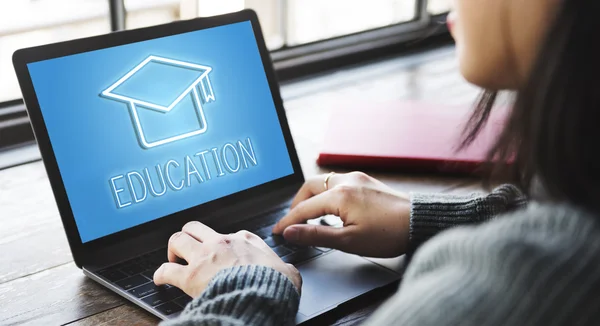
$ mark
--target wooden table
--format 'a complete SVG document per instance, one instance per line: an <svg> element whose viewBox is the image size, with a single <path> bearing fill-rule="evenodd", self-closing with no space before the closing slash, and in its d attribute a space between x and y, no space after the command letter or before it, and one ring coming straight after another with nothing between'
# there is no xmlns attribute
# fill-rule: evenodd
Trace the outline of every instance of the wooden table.
<svg viewBox="0 0 600 326"><path fill-rule="evenodd" d="M40 161L0 171L0 325L22 324L45 325L95 325L104 324L155 325L159 320L89 279L74 265L46 174ZM457 73L452 49L444 49L421 55L393 59L283 86L282 91L291 128L305 176L327 172L315 165L319 144L326 128L329 112L341 99L345 101L367 97L374 102L396 98L432 100L447 103L470 105L475 97L476 90L464 82ZM401 191L469 192L478 189L477 180L465 178L373 172L372 175ZM386 298L388 294L359 300L349 308L334 311L327 319L327 323L346 325L358 323L368 316Z"/></svg>

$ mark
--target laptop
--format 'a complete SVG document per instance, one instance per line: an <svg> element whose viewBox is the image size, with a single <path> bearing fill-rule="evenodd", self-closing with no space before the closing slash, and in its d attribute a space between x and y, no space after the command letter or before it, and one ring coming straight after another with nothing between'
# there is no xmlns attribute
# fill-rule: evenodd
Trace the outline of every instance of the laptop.
<svg viewBox="0 0 600 326"><path fill-rule="evenodd" d="M176 317L192 298L174 286L156 286L152 280L153 272L167 259L166 248L168 238L188 221L199 220L222 234L248 229L259 236L285 261L296 265L304 279L297 323L308 321L356 297L399 280L402 272L385 263L330 249L294 246L271 234L271 228L288 211L292 198L305 181L291 135L275 75L256 14L249 9L238 12L24 49L14 52L13 61L28 112L75 262L85 275L163 320Z"/></svg>

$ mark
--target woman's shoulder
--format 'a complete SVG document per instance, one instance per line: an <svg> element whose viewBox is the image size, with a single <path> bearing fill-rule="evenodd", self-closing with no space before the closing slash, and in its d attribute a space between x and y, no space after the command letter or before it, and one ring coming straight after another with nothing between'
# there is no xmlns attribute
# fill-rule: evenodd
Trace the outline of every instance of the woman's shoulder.
<svg viewBox="0 0 600 326"><path fill-rule="evenodd" d="M533 237L541 237L537 240L545 242L554 242L554 237L561 236L565 240L571 238L576 242L587 242L589 241L600 242L600 216L591 213L581 208L568 204L562 204L531 202L518 210L501 215L487 223L480 225L480 229L473 229L478 233L490 235L496 233L497 238L506 240L517 239L530 239Z"/></svg>
<svg viewBox="0 0 600 326"><path fill-rule="evenodd" d="M428 241L415 254L405 275L420 274L432 268L439 268L445 266L467 266L483 272L488 271L498 277L512 277L516 273L535 275L545 269L563 270L568 276L575 263L594 262L598 267L596 271L600 280L600 218L574 206L559 204L541 204L533 202L523 208L498 217L486 223L474 226L457 227L444 232Z"/></svg>
<svg viewBox="0 0 600 326"><path fill-rule="evenodd" d="M568 205L555 205L530 203L526 208L510 213L478 226L459 227L443 232L426 243L417 251L406 271L403 283L409 292L413 284L435 283L437 279L441 284L454 283L463 285L446 298L453 303L452 309L464 308L468 311L481 310L496 316L510 316L510 325L533 324L549 324L544 322L559 315L573 317L572 313L588 314L586 318L600 319L600 313L589 314L589 303L600 304L596 298L600 292L600 230L597 216ZM468 307L469 298L493 302L488 311L480 301L472 307ZM570 311L565 311L556 304L569 306ZM557 322L561 325L570 323Z"/></svg>
<svg viewBox="0 0 600 326"><path fill-rule="evenodd" d="M448 248L449 243L460 247L460 243L464 242L463 246L469 246L469 244L478 244L473 249L494 248L495 251L521 249L539 246L541 250L556 250L564 252L587 248L600 250L600 217L577 207L565 204L546 204L530 202L527 206L512 212L501 215L487 222L478 225L457 227L442 233L431 241L425 244L420 252L427 252L436 251L441 248Z"/></svg>

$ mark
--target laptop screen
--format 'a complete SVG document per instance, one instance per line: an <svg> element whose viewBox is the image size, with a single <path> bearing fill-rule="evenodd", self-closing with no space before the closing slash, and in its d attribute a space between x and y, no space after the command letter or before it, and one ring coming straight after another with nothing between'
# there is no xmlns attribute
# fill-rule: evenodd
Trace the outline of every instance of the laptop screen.
<svg viewBox="0 0 600 326"><path fill-rule="evenodd" d="M290 175L294 172L251 24L249 21L36 62L27 65L82 242L87 242Z"/></svg>

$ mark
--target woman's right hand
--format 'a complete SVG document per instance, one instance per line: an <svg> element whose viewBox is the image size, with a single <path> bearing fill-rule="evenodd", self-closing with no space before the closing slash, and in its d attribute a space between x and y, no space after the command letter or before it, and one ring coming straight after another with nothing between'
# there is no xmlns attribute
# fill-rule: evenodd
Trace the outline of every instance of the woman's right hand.
<svg viewBox="0 0 600 326"><path fill-rule="evenodd" d="M276 234L283 234L284 238L291 243L332 248L369 257L395 257L405 253L408 243L410 208L410 202L407 195L395 191L381 182L361 172L353 172L345 174L334 174L329 177L326 190L325 181L326 175L311 178L303 185L294 199L289 213L279 221L272 231ZM345 225L341 228L321 225L300 224L309 220L329 214L339 216Z"/></svg>

